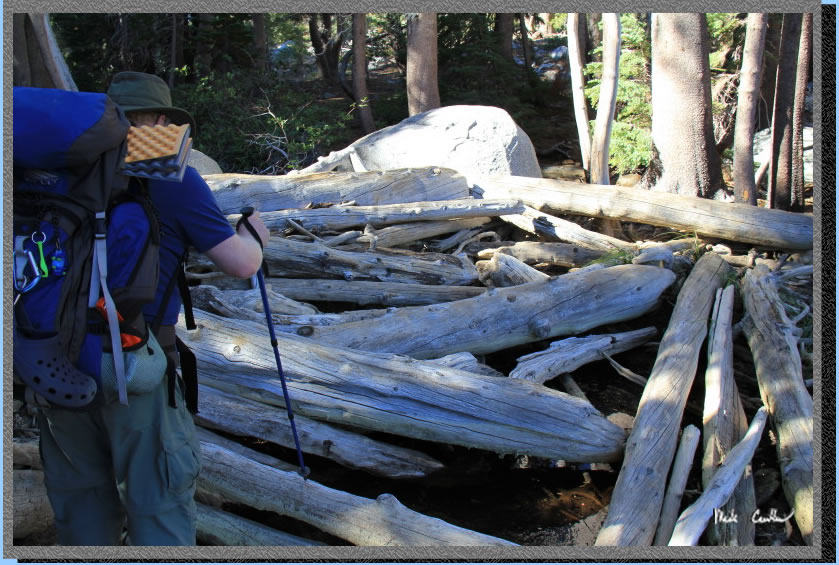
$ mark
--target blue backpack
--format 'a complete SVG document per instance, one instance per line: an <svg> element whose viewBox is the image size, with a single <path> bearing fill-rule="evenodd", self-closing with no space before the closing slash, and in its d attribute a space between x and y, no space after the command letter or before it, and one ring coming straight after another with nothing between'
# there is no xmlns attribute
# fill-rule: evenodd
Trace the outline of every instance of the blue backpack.
<svg viewBox="0 0 839 565"><path fill-rule="evenodd" d="M142 307L153 300L158 284L160 229L143 180L122 175L129 123L122 111L107 95L15 86L13 94L13 155L14 167L13 216L14 332L14 373L41 403L71 409L87 409L117 400L127 405L129 394L142 394L159 385L167 372L166 356L143 318Z"/></svg>

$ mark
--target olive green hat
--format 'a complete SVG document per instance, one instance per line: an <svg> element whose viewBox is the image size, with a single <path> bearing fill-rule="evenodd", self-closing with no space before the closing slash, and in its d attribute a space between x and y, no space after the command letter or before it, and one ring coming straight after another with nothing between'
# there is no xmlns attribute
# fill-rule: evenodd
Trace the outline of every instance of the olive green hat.
<svg viewBox="0 0 839 565"><path fill-rule="evenodd" d="M154 75L139 72L127 71L115 75L107 92L108 96L125 112L141 111L150 112L158 112L166 115L172 123L179 125L187 123L191 126L191 136L195 136L196 126L193 117L185 110L172 106L170 89L165 81Z"/></svg>

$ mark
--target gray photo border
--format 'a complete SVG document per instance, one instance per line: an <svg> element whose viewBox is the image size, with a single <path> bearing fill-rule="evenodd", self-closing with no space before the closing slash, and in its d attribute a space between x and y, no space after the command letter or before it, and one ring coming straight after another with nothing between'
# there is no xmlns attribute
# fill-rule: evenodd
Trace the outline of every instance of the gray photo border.
<svg viewBox="0 0 839 565"><path fill-rule="evenodd" d="M829 538L825 541L821 517L822 483L821 479L822 441L832 439L835 434L822 435L822 394L835 401L835 385L828 384L828 391L822 390L821 351L816 347L814 400L816 417L814 448L816 511L814 545L810 547L679 548L659 547L632 548L614 547L433 547L190 547L184 548L138 547L57 547L13 546L11 527L3 527L3 558L24 560L99 561L148 560L154 562L177 560L204 561L239 561L243 560L340 562L345 561L464 561L684 561L819 561L823 559L822 544L832 545L835 531L827 530ZM401 12L410 9L419 12L519 12L523 11L644 12L651 11L684 12L702 11L775 12L814 12L814 183L816 193L814 215L814 250L817 261L821 262L822 127L820 110L822 103L822 4L811 0L757 1L714 0L701 3L659 0L648 2L625 0L574 2L515 2L464 0L459 2L341 1L326 3L320 0L326 12ZM4 163L4 187L11 186L11 160L12 12L172 12L174 3L157 0L130 3L123 0L6 0L3 5ZM190 0L176 3L177 11L230 12L311 12L313 3L297 1ZM3 485L4 489L3 524L10 526L12 520L11 386L3 386ZM12 204L11 191L3 189L4 268L9 269ZM10 324L3 324L3 383L11 383L12 332ZM4 280L3 311L5 320L11 320L11 285L7 276ZM817 306L822 304L820 271L816 268L814 297ZM822 317L817 314L814 334L821 335ZM835 210L835 190L825 195L834 201L828 209ZM828 482L823 488L833 491L833 482ZM835 527L835 515L825 521ZM829 297L830 305L835 305L835 297ZM835 63L834 54L828 54L829 60ZM832 324L828 318L828 330L832 333ZM835 432L832 422L827 428ZM830 97L824 102L834 104Z"/></svg>

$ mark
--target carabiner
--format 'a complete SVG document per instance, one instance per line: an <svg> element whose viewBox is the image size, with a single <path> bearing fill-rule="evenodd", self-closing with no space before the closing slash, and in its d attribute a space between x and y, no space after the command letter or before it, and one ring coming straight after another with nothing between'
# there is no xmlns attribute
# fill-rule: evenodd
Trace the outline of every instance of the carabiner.
<svg viewBox="0 0 839 565"><path fill-rule="evenodd" d="M41 278L39 266L32 252L28 250L14 250L13 267L14 289L20 293L25 293L31 290L37 285ZM21 259L23 259L24 265L21 270L25 270L27 260L35 275L31 280L24 272L18 273L18 262L17 260L19 255L22 255Z"/></svg>

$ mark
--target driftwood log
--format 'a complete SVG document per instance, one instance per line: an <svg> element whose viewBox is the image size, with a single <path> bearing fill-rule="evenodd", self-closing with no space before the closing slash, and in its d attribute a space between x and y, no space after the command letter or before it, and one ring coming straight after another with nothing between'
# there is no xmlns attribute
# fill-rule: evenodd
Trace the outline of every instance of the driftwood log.
<svg viewBox="0 0 839 565"><path fill-rule="evenodd" d="M26 469L26 470L13 470L13 516L12 521L14 538L21 538L44 531L54 523L54 515L48 499L44 482L44 474L43 470Z"/></svg>
<svg viewBox="0 0 839 565"><path fill-rule="evenodd" d="M565 274L545 281L492 290L474 298L430 306L396 309L372 321L363 321L313 329L312 338L320 342L363 350L403 354L418 358L432 358L463 351L479 354L499 351L513 346L558 336L578 334L604 324L633 319L656 307L660 296L676 279L672 271L650 266L623 265L591 272Z"/></svg>
<svg viewBox="0 0 839 565"><path fill-rule="evenodd" d="M661 341L656 360L640 401L633 428L628 439L624 459L612 497L608 516L597 538L596 545L650 545L653 540L661 509L668 471L672 463L687 397L695 376L701 346L707 334L708 316L714 301L716 289L722 286L729 268L717 255L709 253L700 258L686 280L680 292L667 329Z"/></svg>
<svg viewBox="0 0 839 565"><path fill-rule="evenodd" d="M611 355L629 350L641 345L656 335L657 331L654 326L633 331L615 334L602 334L583 337L571 337L551 343L547 349L517 358L518 365L509 373L511 378L523 379L539 383L543 383L559 375L571 372L588 363L604 359L604 354Z"/></svg>
<svg viewBox="0 0 839 565"><path fill-rule="evenodd" d="M252 206L258 210L267 212L292 208L305 208L313 204L334 204L351 201L367 206L469 198L469 191L466 179L456 171L434 167L419 169L403 169L357 173L353 172L331 172L303 175L266 176L233 174L204 175L223 214L238 214L243 206Z"/></svg>
<svg viewBox="0 0 839 565"><path fill-rule="evenodd" d="M700 432L695 426L689 425L684 428L670 475L654 540L654 545L666 545L670 538L679 515L679 511L696 450L700 439Z"/></svg>
<svg viewBox="0 0 839 565"><path fill-rule="evenodd" d="M502 453L523 453L575 462L605 462L614 460L622 454L624 433L589 404L557 391L518 380L487 377L397 355L369 353L322 344L314 340L286 334L277 334L294 413L309 418L431 441L479 448ZM284 405L273 352L265 328L252 322L221 318L196 309L197 330L189 332L180 323L176 330L197 356L200 382L232 394L278 406Z"/></svg>
<svg viewBox="0 0 839 565"><path fill-rule="evenodd" d="M599 251L628 250L633 249L634 245L616 238L583 228L577 224L551 215L528 206L522 214L501 216L502 220L506 221L527 232L537 235L550 241L560 241L569 243L592 250Z"/></svg>
<svg viewBox="0 0 839 565"><path fill-rule="evenodd" d="M813 247L813 215L788 212L736 203L729 203L672 194L601 185L590 185L550 179L539 179L512 176L475 178L473 192L485 198L497 199L512 198L520 199L526 204L541 211L609 218L669 227L710 237L750 243L766 248L807 250Z"/></svg>
<svg viewBox="0 0 839 565"><path fill-rule="evenodd" d="M496 253L504 253L512 256L527 264L532 265L540 263L565 267L580 267L602 256L603 252L592 250L566 243L522 241L523 242L512 242L508 245L499 246L488 243L481 250L476 253L478 259L489 259ZM469 252L468 245L465 251Z"/></svg>
<svg viewBox="0 0 839 565"><path fill-rule="evenodd" d="M705 375L705 399L703 413L703 439L702 484L707 488L719 466L731 450L744 436L749 425L734 378L733 369L732 316L734 301L735 287L731 285L722 290L718 290L711 320L708 350L708 364ZM754 523L746 518L736 521L716 521L708 526L707 533L708 539L712 545L737 546L754 545ZM748 466L731 498L720 510L724 515L751 516L756 507L752 469Z"/></svg>
<svg viewBox="0 0 839 565"><path fill-rule="evenodd" d="M392 478L420 478L443 468L442 463L420 452L374 440L361 435L298 415L295 419L302 451L333 460L346 467L362 470L374 475ZM202 385L199 390L200 410L194 420L200 425L238 435L266 440L293 449L295 445L286 411L273 406L239 397Z"/></svg>
<svg viewBox="0 0 839 565"><path fill-rule="evenodd" d="M712 515L725 504L740 481L741 477L752 458L761 436L767 416L766 407L761 407L757 412L743 439L734 447L716 472L700 498L683 512L676 524L668 545L672 546L695 545L700 537ZM739 516L739 520L752 519L751 514L749 517Z"/></svg>
<svg viewBox="0 0 839 565"><path fill-rule="evenodd" d="M773 278L767 267L759 265L747 272L742 282L743 299L747 316L744 320L744 329L754 360L761 397L770 414L777 439L777 448L781 469L782 482L787 500L795 512L794 517L806 543L812 544L814 494L813 483L813 401L804 384L800 357L792 323L786 315Z"/></svg>
<svg viewBox="0 0 839 565"><path fill-rule="evenodd" d="M455 526L438 519L423 515L406 508L393 495L383 494L374 500L361 497L326 487L312 480L305 480L295 473L282 471L259 463L211 443L202 441L201 447L204 464L199 479L205 489L210 490L222 497L262 510L268 510L300 520L358 546L516 545L510 542Z"/></svg>
<svg viewBox="0 0 839 565"><path fill-rule="evenodd" d="M502 253L495 253L490 260L479 261L475 264L479 274L479 280L487 287L505 287L514 286L531 282L544 281L550 279L548 275L532 267L510 255Z"/></svg>
<svg viewBox="0 0 839 565"><path fill-rule="evenodd" d="M321 546L325 544L276 530L242 517L204 504L198 503L197 508L197 540L205 545L228 546Z"/></svg>

